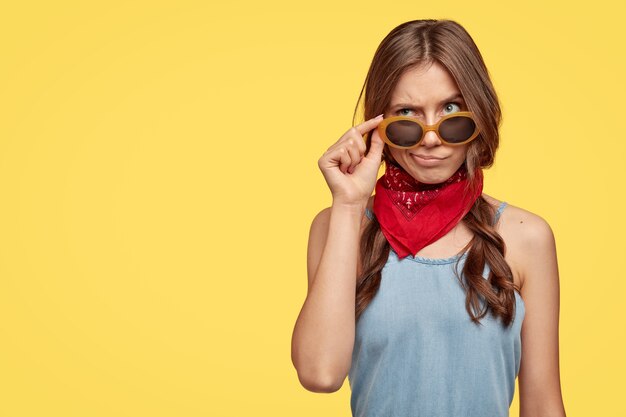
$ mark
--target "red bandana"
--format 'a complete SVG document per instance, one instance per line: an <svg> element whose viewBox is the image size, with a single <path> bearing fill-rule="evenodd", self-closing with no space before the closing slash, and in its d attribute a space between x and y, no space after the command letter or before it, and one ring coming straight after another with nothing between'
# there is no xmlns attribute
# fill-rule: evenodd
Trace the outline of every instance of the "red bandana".
<svg viewBox="0 0 626 417"><path fill-rule="evenodd" d="M447 180L438 184L430 184L420 183L401 167L387 163L385 173L376 183L373 210L384 235L400 259L412 254L417 254L420 250L444 236L469 212L475 201L482 194L483 182L482 170L477 168L475 179L477 185L475 194L463 193L468 181L465 163Z"/></svg>

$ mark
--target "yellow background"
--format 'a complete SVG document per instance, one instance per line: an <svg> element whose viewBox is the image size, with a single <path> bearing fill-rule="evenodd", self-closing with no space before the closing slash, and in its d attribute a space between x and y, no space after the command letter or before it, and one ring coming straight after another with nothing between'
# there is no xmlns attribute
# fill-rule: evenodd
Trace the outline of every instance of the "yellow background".
<svg viewBox="0 0 626 417"><path fill-rule="evenodd" d="M502 139L495 166L485 173L485 193L543 216L556 234L561 280L561 377L567 416L617 415L622 397L625 361L624 186L625 153L624 114L624 11L614 2L422 2L323 1L317 2L164 2L130 0L99 2L4 2L0 11L0 416L349 416L349 384L331 395L310 393L300 386L290 359L291 331L306 295L306 246L311 219L332 200L316 162L321 154L351 126L353 109L374 51L385 35L401 22L421 18L451 18L469 30L484 56L503 106ZM510 415L517 415L517 392Z"/></svg>

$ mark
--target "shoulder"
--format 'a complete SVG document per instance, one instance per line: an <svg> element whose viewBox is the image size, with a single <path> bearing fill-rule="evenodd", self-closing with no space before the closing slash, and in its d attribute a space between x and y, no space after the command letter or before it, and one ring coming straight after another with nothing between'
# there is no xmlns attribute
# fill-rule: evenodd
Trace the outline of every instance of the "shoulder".
<svg viewBox="0 0 626 417"><path fill-rule="evenodd" d="M497 227L498 231L504 240L507 247L507 256L516 267L519 272L522 287L529 276L533 275L532 268L553 262L555 255L555 242L553 230L545 219L537 214L507 202L507 204L501 212ZM491 201L497 201L492 198Z"/></svg>
<svg viewBox="0 0 626 417"><path fill-rule="evenodd" d="M513 232L518 236L520 241L535 243L537 239L541 240L552 235L552 231L550 226L546 220L539 215L527 210L507 202L506 206L502 210L499 222L501 226L500 227ZM495 207L499 207L502 202L483 193L482 197Z"/></svg>
<svg viewBox="0 0 626 417"><path fill-rule="evenodd" d="M506 209L502 210L499 222L501 230L505 231L514 238L516 243L528 248L532 247L536 244L545 244L554 238L552 229L549 224L544 218L537 214L507 202Z"/></svg>
<svg viewBox="0 0 626 417"><path fill-rule="evenodd" d="M313 219L312 223L312 227L314 226L318 226L328 222L329 218L330 218L331 210L332 207L326 207L321 210L317 213Z"/></svg>

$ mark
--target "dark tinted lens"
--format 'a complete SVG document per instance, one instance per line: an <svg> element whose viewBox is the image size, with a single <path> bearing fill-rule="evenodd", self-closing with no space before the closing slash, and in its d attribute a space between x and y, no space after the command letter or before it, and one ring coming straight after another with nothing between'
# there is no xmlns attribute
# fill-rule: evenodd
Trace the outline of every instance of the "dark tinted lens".
<svg viewBox="0 0 626 417"><path fill-rule="evenodd" d="M390 123L386 128L385 133L391 142L399 146L408 147L416 144L420 139L422 135L422 130L419 124L406 120L401 120Z"/></svg>
<svg viewBox="0 0 626 417"><path fill-rule="evenodd" d="M464 116L459 116L453 117L442 122L439 128L439 132L442 138L448 142L453 143L458 143L463 142L472 136L475 130L476 126L474 122L471 118Z"/></svg>

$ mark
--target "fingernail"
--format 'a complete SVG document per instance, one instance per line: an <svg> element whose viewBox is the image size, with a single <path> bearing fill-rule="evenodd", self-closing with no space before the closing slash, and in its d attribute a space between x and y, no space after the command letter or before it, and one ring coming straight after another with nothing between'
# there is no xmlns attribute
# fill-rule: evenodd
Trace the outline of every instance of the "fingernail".
<svg viewBox="0 0 626 417"><path fill-rule="evenodd" d="M384 116L384 113L379 115L376 117L376 119L381 118Z"/></svg>

